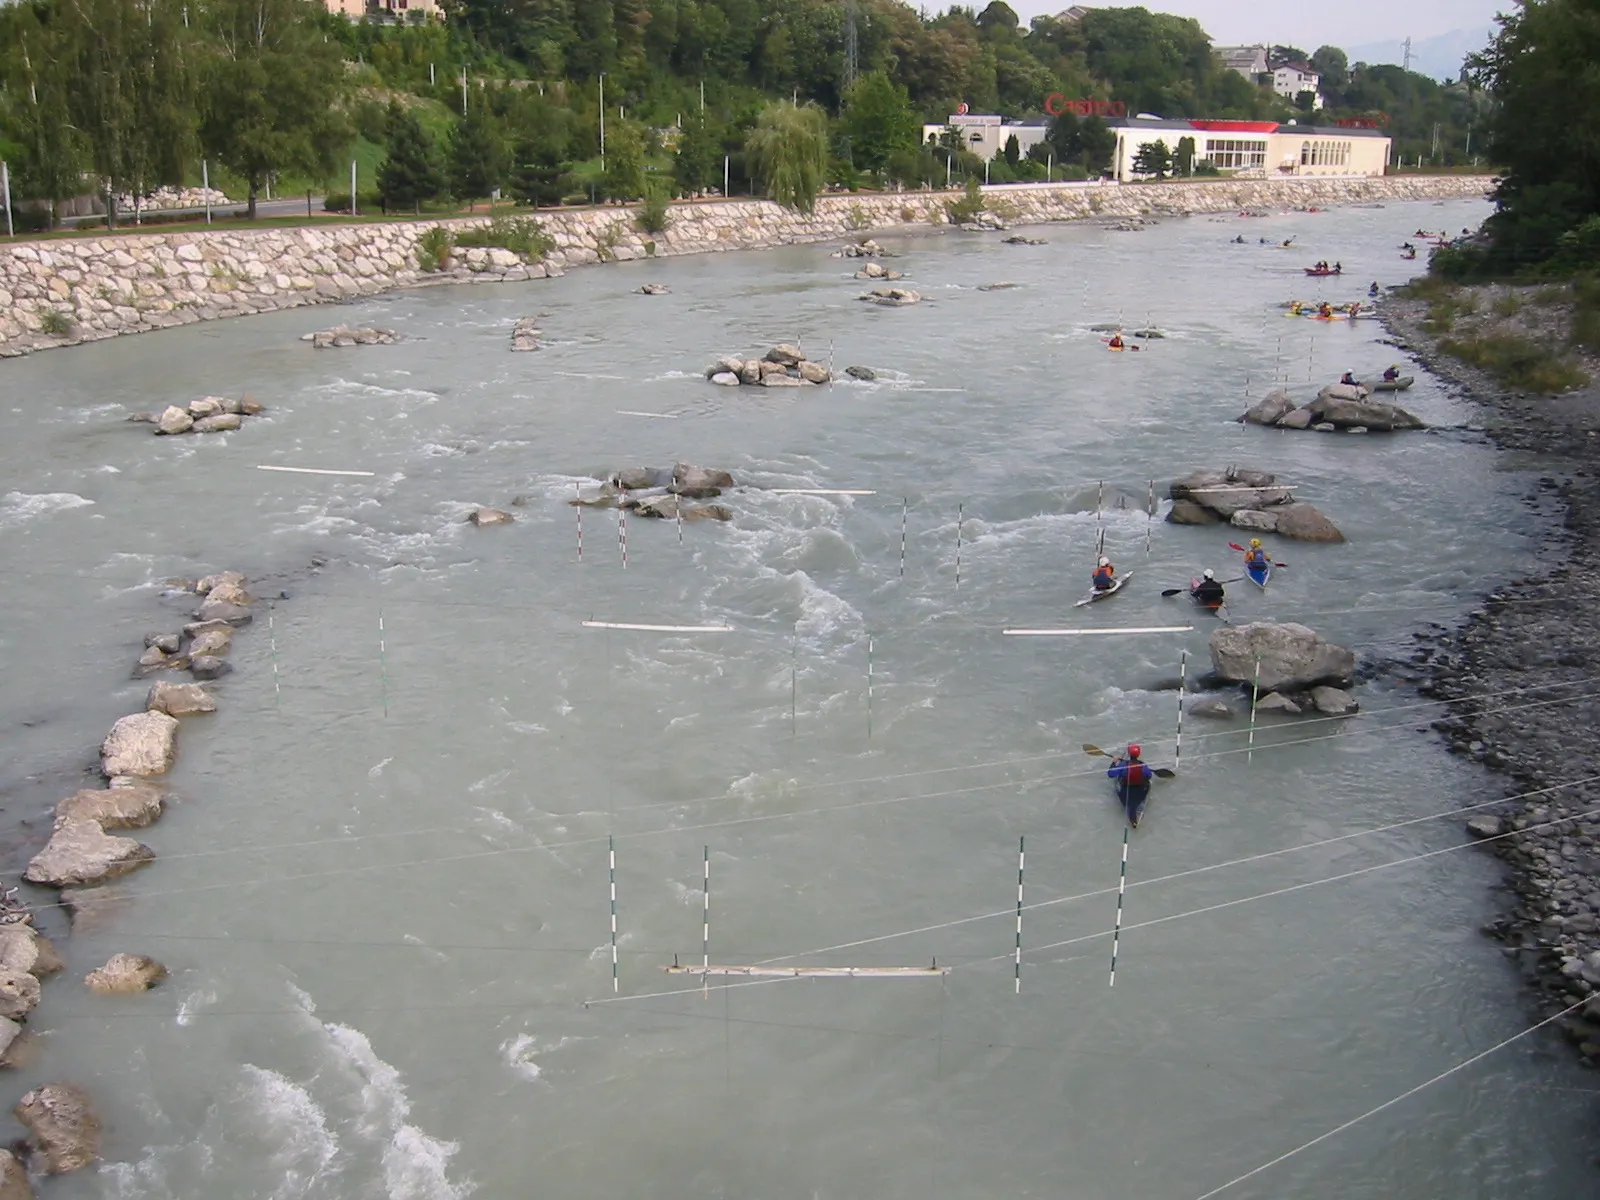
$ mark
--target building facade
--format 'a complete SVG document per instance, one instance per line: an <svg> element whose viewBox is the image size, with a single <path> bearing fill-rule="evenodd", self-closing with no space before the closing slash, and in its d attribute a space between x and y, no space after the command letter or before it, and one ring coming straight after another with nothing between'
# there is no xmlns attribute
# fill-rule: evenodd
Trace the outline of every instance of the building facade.
<svg viewBox="0 0 1600 1200"><path fill-rule="evenodd" d="M1267 47L1263 45L1249 46L1215 47L1214 51L1222 61L1224 66L1237 72L1253 83L1258 81L1261 76L1271 73Z"/></svg>
<svg viewBox="0 0 1600 1200"><path fill-rule="evenodd" d="M1293 102L1300 93L1309 92L1314 94L1313 109L1322 108L1323 102L1320 93L1320 75L1308 63L1300 62L1278 66L1273 72L1273 89L1276 94Z"/></svg>
<svg viewBox="0 0 1600 1200"><path fill-rule="evenodd" d="M1261 121L1133 118L1111 122L1118 139L1111 172L1119 182L1141 178L1132 166L1142 144L1161 142L1174 155L1183 137L1194 139L1196 161L1209 161L1221 170L1257 176L1382 176L1391 162L1392 140L1377 129L1312 126Z"/></svg>
<svg viewBox="0 0 1600 1200"><path fill-rule="evenodd" d="M923 142L938 141L947 128L955 128L960 133L964 148L987 162L1003 152L1006 142L1013 136L1017 137L1020 154L1025 157L1031 147L1044 141L1048 130L1048 123L1043 120L1028 122L1014 122L997 115L977 114L952 114L946 124L928 124L923 127Z"/></svg>
<svg viewBox="0 0 1600 1200"><path fill-rule="evenodd" d="M327 10L331 13L341 15L352 21L368 19L403 22L410 20L437 20L443 18L438 0L324 0Z"/></svg>

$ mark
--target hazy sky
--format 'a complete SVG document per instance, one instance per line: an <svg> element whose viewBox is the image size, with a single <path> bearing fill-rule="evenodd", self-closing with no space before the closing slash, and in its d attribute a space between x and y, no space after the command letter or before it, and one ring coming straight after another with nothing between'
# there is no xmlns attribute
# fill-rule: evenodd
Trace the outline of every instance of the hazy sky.
<svg viewBox="0 0 1600 1200"><path fill-rule="evenodd" d="M1510 0L1327 0L1321 4L1304 0L1142 0L1144 8L1197 18L1215 41L1225 44L1275 43L1297 45L1311 52L1321 45L1364 45L1409 36L1416 40L1454 30L1488 26L1497 10L1512 7ZM1061 12L1075 0L1006 0L1025 22L1035 16ZM1094 0L1089 6L1128 6L1129 0ZM981 10L987 0L979 0L974 5Z"/></svg>

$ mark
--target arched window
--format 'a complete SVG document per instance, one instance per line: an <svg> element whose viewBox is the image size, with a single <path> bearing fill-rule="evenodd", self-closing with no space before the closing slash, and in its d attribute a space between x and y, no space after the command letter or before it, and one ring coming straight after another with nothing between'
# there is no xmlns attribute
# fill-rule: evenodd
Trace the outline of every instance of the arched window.
<svg viewBox="0 0 1600 1200"><path fill-rule="evenodd" d="M1302 165L1310 165L1311 159L1311 144L1308 140L1302 143L1300 160Z"/></svg>

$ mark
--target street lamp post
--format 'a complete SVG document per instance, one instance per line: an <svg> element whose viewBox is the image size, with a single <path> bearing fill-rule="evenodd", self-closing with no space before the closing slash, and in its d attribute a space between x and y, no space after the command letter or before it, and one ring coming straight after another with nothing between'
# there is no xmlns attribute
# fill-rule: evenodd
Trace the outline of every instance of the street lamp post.
<svg viewBox="0 0 1600 1200"><path fill-rule="evenodd" d="M603 173L605 169L605 109L604 86L605 73L603 71L599 77L599 127L600 161Z"/></svg>

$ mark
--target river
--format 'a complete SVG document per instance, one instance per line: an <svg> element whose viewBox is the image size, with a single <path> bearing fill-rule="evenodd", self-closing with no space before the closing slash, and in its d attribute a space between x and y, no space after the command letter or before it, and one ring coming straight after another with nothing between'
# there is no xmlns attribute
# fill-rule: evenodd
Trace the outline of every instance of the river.
<svg viewBox="0 0 1600 1200"><path fill-rule="evenodd" d="M1285 319L1287 298L1351 300L1410 273L1395 247L1419 228L1476 226L1486 206L1465 202L1164 223L1139 233L1055 225L1041 247L1003 246L997 235L888 237L925 303L897 311L860 305L848 266L815 246L582 270L549 284L438 288L134 337L0 364L0 543L13 567L0 581L1 710L12 839L38 845L38 813L148 685L127 676L145 632L178 626L187 607L161 581L236 566L288 593L239 635L216 717L186 719L170 812L142 835L159 861L116 885L129 902L63 939L69 965L32 1019L42 1050L12 1085L67 1078L90 1088L108 1124L103 1165L50 1183L48 1197L442 1200L447 1197L1069 1197L1073 1200L1194 1200L1509 1037L1530 1023L1514 971L1477 928L1496 911L1497 866L1462 843L1459 809L1494 798L1496 783L1421 732L1439 711L1379 677L1360 686L1363 715L1340 723L1263 721L1248 755L1243 724L1186 723L1180 779L1160 785L1131 844L1115 987L1108 985L1123 827L1100 768L1078 745L1143 740L1153 761L1171 762L1180 652L1203 669L1207 630L1173 588L1207 565L1232 574L1227 533L1148 520L1148 482L1229 463L1272 469L1342 526L1348 546L1278 545L1287 564L1265 594L1234 589L1234 618L1300 619L1376 663L1408 654L1414 630L1457 621L1482 591L1531 566L1545 530L1524 506L1533 483L1470 431L1359 437L1268 431L1229 423L1277 377L1300 389L1395 361L1377 326ZM1593 1080L1535 1035L1228 1189L1233 1198L1569 1197L1593 1191ZM628 521L624 570L615 513L585 510L579 562L574 481L676 459L734 471L730 525ZM802 391L711 388L705 363L783 341L881 377ZM712 962L951 968L930 978L709 981L660 969L700 961L708 854ZM270 410L235 434L159 439L121 414L248 387ZM94 997L74 980L118 950L154 954L173 977L141 997ZM296 338L341 320L395 327L400 345L315 353ZM1100 531L1132 581L1115 601L1077 610ZM1435 426L1468 424L1471 407L1423 373L1404 402ZM1005 638L1003 627L1181 626L1189 633L1069 638ZM1139 353L1110 354L1089 325L1118 319L1168 332ZM536 355L507 352L510 321L537 312L549 343ZM1027 839L1020 992L1014 981L1018 847ZM608 838L614 839L620 988L612 990ZM731 628L680 634L585 628L587 620ZM479 530L461 519L477 503L508 508L516 524ZM369 479L257 472L258 463L375 472ZM1301 266L1342 259L1342 280L1306 280ZM776 495L775 488L865 489L866 497Z"/></svg>

